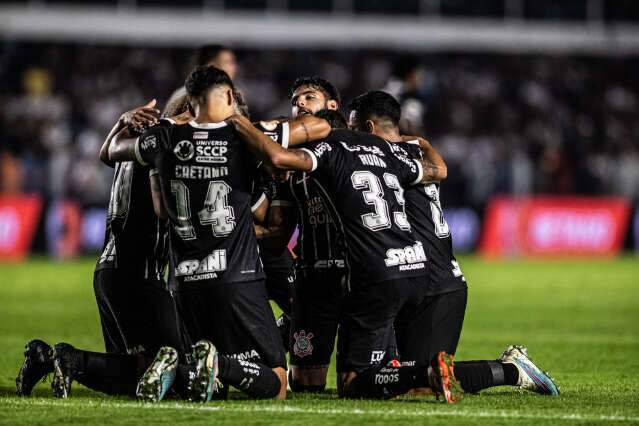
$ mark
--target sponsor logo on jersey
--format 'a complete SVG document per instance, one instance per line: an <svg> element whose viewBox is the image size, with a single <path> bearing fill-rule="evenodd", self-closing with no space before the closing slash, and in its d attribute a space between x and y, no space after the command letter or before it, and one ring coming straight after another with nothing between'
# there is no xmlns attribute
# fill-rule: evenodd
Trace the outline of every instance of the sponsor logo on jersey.
<svg viewBox="0 0 639 426"><path fill-rule="evenodd" d="M386 250L386 256L385 263L387 267L399 266L399 271L425 268L424 267L427 260L423 246L421 242L416 242L416 244L402 248L394 248Z"/></svg>
<svg viewBox="0 0 639 426"><path fill-rule="evenodd" d="M315 261L314 268L317 269L340 268L345 268L345 261L342 259L323 259Z"/></svg>
<svg viewBox="0 0 639 426"><path fill-rule="evenodd" d="M205 140L207 141L197 140L195 149L196 155L195 161L201 163L226 163L227 161L226 153L228 152L228 141L224 140Z"/></svg>
<svg viewBox="0 0 639 426"><path fill-rule="evenodd" d="M194 154L194 147L191 141L187 140L182 140L176 144L175 149L174 147L174 152L177 158L182 161L188 161L193 158Z"/></svg>
<svg viewBox="0 0 639 426"><path fill-rule="evenodd" d="M157 145L157 140L155 136L153 135L149 135L143 139L140 145L142 149L146 150L151 148L155 148Z"/></svg>
<svg viewBox="0 0 639 426"><path fill-rule="evenodd" d="M204 139L208 139L208 132L204 131L199 131L201 132L194 132L193 135L193 139L199 140Z"/></svg>
<svg viewBox="0 0 639 426"><path fill-rule="evenodd" d="M293 336L295 340L293 348L295 355L301 358L312 354L313 350L313 346L310 340L315 336L311 333L306 334L305 330L300 330L299 332L295 332Z"/></svg>
<svg viewBox="0 0 639 426"><path fill-rule="evenodd" d="M317 144L313 150L314 153L318 158L322 156L325 152L332 151L332 147L327 143L326 142L322 142L322 143Z"/></svg>
<svg viewBox="0 0 639 426"><path fill-rule="evenodd" d="M363 151L379 156L386 156L380 148L376 146L354 145L350 145L342 141L341 142L342 146L347 150L353 152L359 152Z"/></svg>
<svg viewBox="0 0 639 426"><path fill-rule="evenodd" d="M371 362L372 364L376 364L380 363L383 359L385 355L386 351L372 351L371 356Z"/></svg>
<svg viewBox="0 0 639 426"><path fill-rule="evenodd" d="M329 214L327 213L326 208L321 197L315 196L306 201L306 211L308 218L309 223L314 226L333 222Z"/></svg>
<svg viewBox="0 0 639 426"><path fill-rule="evenodd" d="M226 271L227 265L226 249L220 249L214 251L202 260L185 260L179 263L175 270L176 276L185 276L185 281L192 281L206 279L216 278L217 276L216 272Z"/></svg>

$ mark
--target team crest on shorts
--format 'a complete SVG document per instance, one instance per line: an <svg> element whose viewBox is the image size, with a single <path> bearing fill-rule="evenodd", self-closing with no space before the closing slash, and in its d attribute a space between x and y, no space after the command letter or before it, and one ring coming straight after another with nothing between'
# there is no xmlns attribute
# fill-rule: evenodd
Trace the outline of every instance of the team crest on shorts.
<svg viewBox="0 0 639 426"><path fill-rule="evenodd" d="M294 333L294 337L295 341L293 349L295 355L301 358L312 354L313 350L313 346L311 340L313 337L313 333L308 333L308 336L304 330L300 330L299 332Z"/></svg>

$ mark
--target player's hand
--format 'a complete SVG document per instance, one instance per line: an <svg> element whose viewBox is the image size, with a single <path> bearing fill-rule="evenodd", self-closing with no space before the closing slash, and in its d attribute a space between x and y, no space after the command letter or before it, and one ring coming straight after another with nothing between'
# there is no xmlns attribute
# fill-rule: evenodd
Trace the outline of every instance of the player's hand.
<svg viewBox="0 0 639 426"><path fill-rule="evenodd" d="M418 141L421 148L423 149L427 148L431 146L430 142L424 138L419 136L408 136L402 135L401 138L403 142L413 141L417 140Z"/></svg>
<svg viewBox="0 0 639 426"><path fill-rule="evenodd" d="M140 131L157 123L159 118L160 111L155 108L156 100L153 99L145 105L128 111L121 115L120 119L124 125L136 131Z"/></svg>
<svg viewBox="0 0 639 426"><path fill-rule="evenodd" d="M239 114L236 114L231 116L225 120L228 124L232 125L238 130L247 129L253 127L252 123L245 117Z"/></svg>

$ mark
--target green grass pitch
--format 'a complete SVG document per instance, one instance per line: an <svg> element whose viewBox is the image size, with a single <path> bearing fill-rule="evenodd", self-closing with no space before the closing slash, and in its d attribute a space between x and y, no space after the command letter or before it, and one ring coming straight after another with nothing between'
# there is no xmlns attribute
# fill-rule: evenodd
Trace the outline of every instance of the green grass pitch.
<svg viewBox="0 0 639 426"><path fill-rule="evenodd" d="M53 398L49 383L38 384L31 398L16 398L14 380L21 362L24 342L37 336L51 343L66 341L78 347L97 351L102 350L101 334L92 288L93 259L59 264L39 258L17 265L0 265L0 424L58 425L71 424L247 424L386 424L390 423L441 424L612 424L639 423L639 259L630 257L620 259L577 261L570 260L491 262L472 257L459 260L470 285L469 302L457 360L494 359L510 343L526 343L534 360L551 372L561 387L562 395L556 398L544 397L503 387L468 396L459 404L450 406L435 402L433 398L402 398L390 401L344 401L336 399L334 372L329 379L329 390L320 396L301 396L290 394L286 402L245 400L238 392L229 402L201 405L168 400L158 405L146 405L127 398L106 397L75 384L71 398L65 401Z"/></svg>

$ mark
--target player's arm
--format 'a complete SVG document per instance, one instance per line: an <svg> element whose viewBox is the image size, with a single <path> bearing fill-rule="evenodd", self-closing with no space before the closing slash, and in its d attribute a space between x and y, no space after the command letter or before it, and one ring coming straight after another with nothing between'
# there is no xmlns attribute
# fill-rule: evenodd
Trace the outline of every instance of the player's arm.
<svg viewBox="0 0 639 426"><path fill-rule="evenodd" d="M403 136L402 139L407 142L408 141L417 140L423 157L420 161L423 171L424 178L429 182L434 182L432 181L441 182L447 178L447 167L443 158L431 144L425 138L410 136Z"/></svg>
<svg viewBox="0 0 639 426"><path fill-rule="evenodd" d="M311 141L321 140L327 137L331 130L329 123L324 119L309 115L305 115L294 119L288 122L289 128L289 146L292 147L301 145Z"/></svg>
<svg viewBox="0 0 639 426"><path fill-rule="evenodd" d="M155 214L162 220L168 220L168 213L164 205L161 192L160 181L158 173L156 169L152 169L149 174L150 186L153 204Z"/></svg>
<svg viewBox="0 0 639 426"><path fill-rule="evenodd" d="M247 144L249 148L260 160L264 161L276 169L306 171L313 171L315 167L314 159L308 153L300 149L289 150L284 148L267 136L253 125L248 119L240 115L235 115L227 119L228 122L234 125L237 132Z"/></svg>
<svg viewBox="0 0 639 426"><path fill-rule="evenodd" d="M99 158L102 162L111 167L114 166L113 161L109 161L109 149L113 137L125 128L134 129L139 129L150 126L156 123L159 110L155 109L156 100L154 99L145 105L126 112L121 115L116 123L107 136L100 150Z"/></svg>

